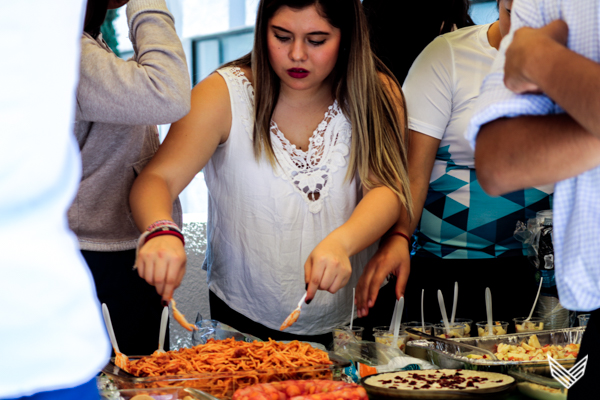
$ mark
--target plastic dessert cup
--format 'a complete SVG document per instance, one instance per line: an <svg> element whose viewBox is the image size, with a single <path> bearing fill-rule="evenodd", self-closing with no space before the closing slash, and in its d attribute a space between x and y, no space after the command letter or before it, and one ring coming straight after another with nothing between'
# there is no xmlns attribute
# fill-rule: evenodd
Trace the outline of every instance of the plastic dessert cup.
<svg viewBox="0 0 600 400"><path fill-rule="evenodd" d="M461 323L455 323L453 324L449 324L450 329L448 331L443 323L434 325L434 336L441 337L446 339L455 338L460 338L464 337L465 333L465 325Z"/></svg>
<svg viewBox="0 0 600 400"><path fill-rule="evenodd" d="M465 325L464 337L470 337L470 333L472 332L473 328L473 321L472 319L460 318L455 318L455 323L459 323ZM443 319L438 322L443 323Z"/></svg>
<svg viewBox="0 0 600 400"><path fill-rule="evenodd" d="M590 314L582 314L578 315L579 326L587 326L590 316Z"/></svg>
<svg viewBox="0 0 600 400"><path fill-rule="evenodd" d="M389 332L374 332L374 339L377 344L378 343L384 344L389 346L393 346L393 334ZM397 346L401 351L405 351L406 341L407 343L408 334L404 333L399 333L397 341Z"/></svg>
<svg viewBox="0 0 600 400"><path fill-rule="evenodd" d="M401 330L404 331L409 328L410 328L423 332L423 327L421 322L413 321L409 322L408 322L401 324ZM433 324L426 322L425 323L425 333L430 334L434 333L433 332ZM408 335L412 338L414 336Z"/></svg>
<svg viewBox="0 0 600 400"><path fill-rule="evenodd" d="M362 335L365 327L353 326L351 331L349 325L341 326L334 328L333 332L333 341L334 351L343 346L347 343L354 340L358 341L362 340Z"/></svg>
<svg viewBox="0 0 600 400"><path fill-rule="evenodd" d="M527 317L523 317L521 318L514 318L513 320L515 324L515 329L516 333L535 332L544 330L544 322L542 318L537 317L533 317L528 321L526 321Z"/></svg>
<svg viewBox="0 0 600 400"><path fill-rule="evenodd" d="M507 334L508 324L510 323L502 321L494 321L492 327L493 335L503 335ZM478 336L489 336L490 334L488 327L487 321L476 322L478 332Z"/></svg>

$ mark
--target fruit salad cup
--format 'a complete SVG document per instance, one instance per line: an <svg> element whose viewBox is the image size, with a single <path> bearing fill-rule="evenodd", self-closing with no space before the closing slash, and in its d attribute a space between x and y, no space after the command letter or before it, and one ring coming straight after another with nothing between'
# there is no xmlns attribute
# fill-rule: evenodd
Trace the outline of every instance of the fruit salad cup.
<svg viewBox="0 0 600 400"><path fill-rule="evenodd" d="M393 345L393 334L389 332L384 332L378 331L380 332L374 332L374 338L375 342L391 346ZM398 336L397 343L397 347L402 351L404 351L408 337L408 334L401 332Z"/></svg>
<svg viewBox="0 0 600 400"><path fill-rule="evenodd" d="M492 327L493 335L504 335L507 333L507 329L509 324L508 322L498 321L494 321ZM483 321L481 322L477 322L476 324L478 331L478 336L489 336L490 334L487 321Z"/></svg>
<svg viewBox="0 0 600 400"><path fill-rule="evenodd" d="M536 317L530 318L528 322L526 316L521 318L514 318L513 320L515 324L515 329L516 333L531 332L535 332L544 330L544 323L542 318Z"/></svg>
<svg viewBox="0 0 600 400"><path fill-rule="evenodd" d="M450 329L446 329L445 325L443 323L434 325L434 334L435 336L447 339L454 338L460 338L464 337L465 333L465 325L461 323L456 323L448 325Z"/></svg>

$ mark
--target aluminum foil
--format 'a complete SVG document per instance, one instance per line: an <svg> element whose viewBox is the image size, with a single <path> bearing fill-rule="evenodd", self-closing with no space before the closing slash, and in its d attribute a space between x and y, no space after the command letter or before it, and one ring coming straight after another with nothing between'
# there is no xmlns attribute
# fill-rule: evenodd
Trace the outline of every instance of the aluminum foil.
<svg viewBox="0 0 600 400"><path fill-rule="evenodd" d="M408 347L426 350L428 360L441 368L481 370L495 372L504 372L515 368L546 375L549 369L547 360L517 361L507 361L466 358L467 352L459 345L463 343L488 350L495 354L498 343L518 345L534 334L533 332L506 335L451 339L456 345L426 340L414 340L407 343ZM536 332L536 334L542 347L547 344L553 345L580 344L586 327L571 328ZM575 359L556 360L564 366L568 367L574 365Z"/></svg>

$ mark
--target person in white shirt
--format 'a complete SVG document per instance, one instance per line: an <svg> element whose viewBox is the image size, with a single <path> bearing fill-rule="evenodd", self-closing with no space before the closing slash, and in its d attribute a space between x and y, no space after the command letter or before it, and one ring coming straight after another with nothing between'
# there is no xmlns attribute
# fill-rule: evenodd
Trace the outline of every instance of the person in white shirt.
<svg viewBox="0 0 600 400"><path fill-rule="evenodd" d="M170 217L172 200L202 168L209 188L208 248L206 257L211 295L211 317L262 338L295 338L330 343L332 328L349 320L352 307L352 290L377 241L399 217L400 205L411 207L406 171L403 130L404 116L401 92L390 73L378 73L377 60L373 57L360 1L297 1L281 0L259 2L254 52L212 74L193 89L191 113L173 125L158 153L136 180L130 197L134 216L140 230ZM150 239L141 247L137 263L141 275L167 292L181 280L186 256L179 236L164 235ZM308 305L304 305L299 320L284 333L277 331L288 314L293 311L305 292Z"/></svg>
<svg viewBox="0 0 600 400"><path fill-rule="evenodd" d="M98 400L98 392L95 377L110 357L110 346L102 320L92 278L79 251L76 237L68 228L66 212L75 195L80 176L81 165L77 145L72 132L79 61L79 43L85 2L81 0L67 0L59 4L43 0L27 1L3 1L0 6L0 51L3 56L0 62L0 118L3 128L0 133L0 248L2 255L0 262L1 301L0 328L2 362L0 366L0 398L55 399ZM43 41L50 33L52 46Z"/></svg>
<svg viewBox="0 0 600 400"><path fill-rule="evenodd" d="M421 292L425 288L424 308L427 318L437 322L440 314L436 293L439 288L448 296L452 293L455 281L468 290L459 290L459 316L477 321L484 320L486 315L484 297L486 287L490 287L494 296L494 319L509 321L517 315L526 315L535 296L534 268L524 254L522 244L512 237L516 223L535 216L536 211L550 208L550 188L520 190L505 197L492 198L483 191L478 183L474 152L464 136L481 83L491 67L502 39L509 31L512 0L502 0L498 2L499 20L494 23L463 28L436 38L415 61L403 86L406 97L410 131L409 166L411 185L415 203L415 219L401 218L396 226L397 230L411 236L416 227L415 255L410 256L411 248L405 239L397 235L387 239L367 267L358 287L357 300L360 315L364 315L376 300L378 286L389 273L398 273L397 296L404 295L410 304L420 304ZM405 316L410 320L420 320L420 307L409 307ZM507 286L515 287L514 277L520 275L518 294L505 290Z"/></svg>

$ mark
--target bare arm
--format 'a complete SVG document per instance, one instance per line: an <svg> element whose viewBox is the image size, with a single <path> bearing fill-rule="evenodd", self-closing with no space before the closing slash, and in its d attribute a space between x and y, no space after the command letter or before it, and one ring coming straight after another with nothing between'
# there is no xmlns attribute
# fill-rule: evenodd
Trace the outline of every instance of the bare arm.
<svg viewBox="0 0 600 400"><path fill-rule="evenodd" d="M391 189L385 186L379 186L369 190L363 187L365 195L356 207L347 222L332 232L316 246L309 256L305 264L305 279L308 283L307 300L311 300L318 289L334 293L347 284L352 272L349 257L361 251L379 239L400 217L401 200ZM384 75L379 75L385 88L391 94L401 121L404 114L404 107L400 90L393 82ZM371 174L370 178L377 183L378 179Z"/></svg>
<svg viewBox="0 0 600 400"><path fill-rule="evenodd" d="M484 125L479 132L475 153L476 167L479 183L488 194L495 196L525 188L552 183L572 177L600 165L600 139L591 134L574 121L568 114L547 116L527 116L508 119L500 119Z"/></svg>
<svg viewBox="0 0 600 400"><path fill-rule="evenodd" d="M522 28L515 32L514 38L506 52L505 75L505 83L508 89L516 93L535 92L542 92L558 104L579 124L585 129L600 138L600 68L599 64L567 48L568 27L564 21L556 20L540 29Z"/></svg>
<svg viewBox="0 0 600 400"><path fill-rule="evenodd" d="M213 74L194 88L192 92L192 110L187 116L172 125L167 137L154 157L135 181L130 196L130 202L134 219L140 231L144 231L150 224L158 220L171 219L172 202L194 177L207 163L219 144L226 141L231 127L231 111L228 91L224 79L217 74ZM156 286L158 293L162 295L164 300L170 300L173 292L180 283L185 271L185 252L181 241L171 236L160 236L151 240L141 248L136 263L140 275L149 283Z"/></svg>
<svg viewBox="0 0 600 400"><path fill-rule="evenodd" d="M368 315L368 309L374 306L381 285L389 274L393 273L397 276L396 293L397 298L402 298L410 270L410 248L405 238L396 235L388 238L381 244L376 254L366 266L357 286L356 299L357 308L359 317ZM410 186L413 199L413 220L409 218L405 208L401 207L398 220L391 230L401 232L410 238L420 219L428 190L430 178L440 140L416 131L410 131L410 136L408 154Z"/></svg>

